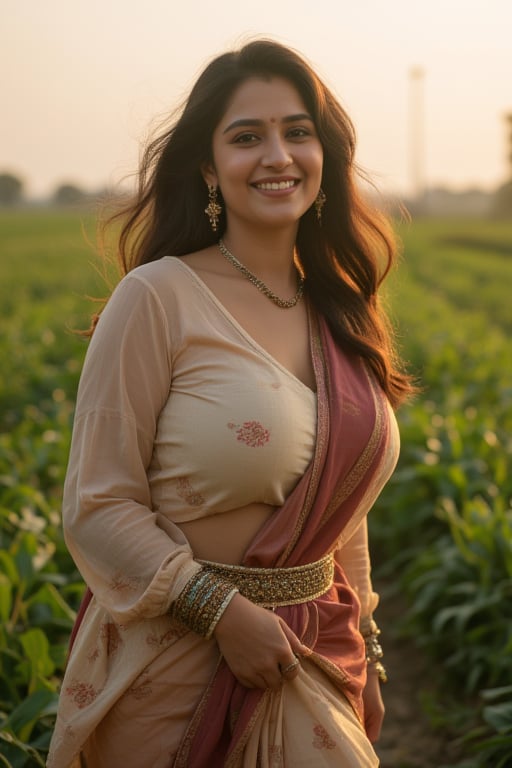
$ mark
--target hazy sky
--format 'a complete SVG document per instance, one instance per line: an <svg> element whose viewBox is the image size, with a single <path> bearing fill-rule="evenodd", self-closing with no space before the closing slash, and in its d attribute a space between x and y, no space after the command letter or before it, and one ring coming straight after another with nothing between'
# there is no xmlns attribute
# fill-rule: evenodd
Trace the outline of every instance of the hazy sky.
<svg viewBox="0 0 512 768"><path fill-rule="evenodd" d="M0 0L0 171L8 170L23 177L30 195L47 195L61 182L70 181L90 189L117 182L136 167L139 145L154 119L170 110L184 95L207 60L249 36L269 35L300 50L335 91L355 122L359 140L358 159L382 188L402 193L411 188L410 147L411 69L420 68L425 74L413 92L418 96L421 81L424 107L424 175L429 185L493 187L506 179L505 112L512 112L512 0L259 0L252 2L234 0L21 0Z"/></svg>

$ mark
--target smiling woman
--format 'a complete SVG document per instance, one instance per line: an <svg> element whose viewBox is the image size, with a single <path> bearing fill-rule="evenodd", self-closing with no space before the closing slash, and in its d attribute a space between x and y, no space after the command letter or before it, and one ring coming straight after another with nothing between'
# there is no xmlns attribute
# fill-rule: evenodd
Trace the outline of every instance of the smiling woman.
<svg viewBox="0 0 512 768"><path fill-rule="evenodd" d="M330 92L298 53L264 39L217 58L202 73L174 126L148 146L141 165L138 194L124 211L118 252L124 275L95 326L80 382L62 516L67 544L89 588L75 628L48 765L52 768L86 765L93 768L263 766L377 766L371 742L378 738L384 712L378 680L385 679L373 610L379 602L371 587L366 516L397 461L398 435L392 410L411 390L407 377L397 368L376 292L394 257L393 239L385 223L358 195L353 161L354 135L350 121Z"/></svg>

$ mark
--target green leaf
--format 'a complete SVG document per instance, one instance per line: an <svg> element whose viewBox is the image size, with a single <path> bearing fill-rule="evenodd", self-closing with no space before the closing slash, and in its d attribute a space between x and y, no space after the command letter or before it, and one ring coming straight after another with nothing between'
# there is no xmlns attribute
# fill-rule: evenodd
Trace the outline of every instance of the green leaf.
<svg viewBox="0 0 512 768"><path fill-rule="evenodd" d="M45 689L40 689L30 695L17 707L13 711L3 724L3 729L7 731L11 731L14 735L19 736L21 732L25 729L27 725L32 725L40 716L44 714L47 707L59 697L55 692Z"/></svg>
<svg viewBox="0 0 512 768"><path fill-rule="evenodd" d="M9 579L14 586L18 585L20 580L19 575L14 558L6 551L0 551L0 572L3 572Z"/></svg>
<svg viewBox="0 0 512 768"><path fill-rule="evenodd" d="M501 734L510 733L512 734L512 702L503 702L505 703L492 704L483 708L483 718L494 730Z"/></svg>
<svg viewBox="0 0 512 768"><path fill-rule="evenodd" d="M6 574L0 573L0 623L6 624L10 618L12 606L12 584Z"/></svg>
<svg viewBox="0 0 512 768"><path fill-rule="evenodd" d="M512 700L512 685L483 690L480 694L485 701L491 701L496 700L503 697L506 697L510 700Z"/></svg>
<svg viewBox="0 0 512 768"><path fill-rule="evenodd" d="M36 537L31 533L25 533L21 538L19 545L15 554L15 560L18 571L22 580L26 582L30 583L34 576L35 572L33 561L34 556L37 554L38 546Z"/></svg>
<svg viewBox="0 0 512 768"><path fill-rule="evenodd" d="M53 674L55 668L52 660L50 656L48 639L42 630L37 629L31 629L21 635L20 640L26 658L30 665L30 675L29 690L33 690L37 684L38 679L48 677Z"/></svg>
<svg viewBox="0 0 512 768"><path fill-rule="evenodd" d="M66 619L71 623L75 621L76 614L63 599L53 584L46 583L26 601L27 607L29 608L32 621L55 619Z"/></svg>

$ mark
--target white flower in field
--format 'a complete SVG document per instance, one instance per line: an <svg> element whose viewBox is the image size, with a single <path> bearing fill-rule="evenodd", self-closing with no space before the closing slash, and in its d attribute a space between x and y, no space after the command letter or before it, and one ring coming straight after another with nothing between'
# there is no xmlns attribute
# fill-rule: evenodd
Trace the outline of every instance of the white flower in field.
<svg viewBox="0 0 512 768"><path fill-rule="evenodd" d="M60 513L56 510L51 509L47 516L49 523L54 526L59 526L61 522L61 517Z"/></svg>
<svg viewBox="0 0 512 768"><path fill-rule="evenodd" d="M56 388L52 393L52 397L55 403L56 402L63 402L66 398L66 394L64 390L60 388Z"/></svg>
<svg viewBox="0 0 512 768"><path fill-rule="evenodd" d="M55 544L52 542L47 542L41 545L40 546L37 553L33 558L32 562L35 570L39 570L44 567L51 558L55 552L56 548Z"/></svg>
<svg viewBox="0 0 512 768"><path fill-rule="evenodd" d="M442 444L440 440L432 437L427 440L427 446L430 452L436 453L440 452L442 448Z"/></svg>
<svg viewBox="0 0 512 768"><path fill-rule="evenodd" d="M18 518L18 527L23 530L39 533L43 531L46 525L46 520L38 515L28 506L25 506L20 509L21 514L21 518Z"/></svg>
<svg viewBox="0 0 512 768"><path fill-rule="evenodd" d="M54 430L46 430L42 436L43 442L48 443L46 444L52 443L57 443L60 439L60 433Z"/></svg>
<svg viewBox="0 0 512 768"><path fill-rule="evenodd" d="M431 466L435 465L439 463L439 455L436 453L428 452L424 454L424 463L429 466Z"/></svg>
<svg viewBox="0 0 512 768"><path fill-rule="evenodd" d="M497 436L496 433L491 430L486 430L483 436L484 440L489 446L493 447L497 445L499 441Z"/></svg>

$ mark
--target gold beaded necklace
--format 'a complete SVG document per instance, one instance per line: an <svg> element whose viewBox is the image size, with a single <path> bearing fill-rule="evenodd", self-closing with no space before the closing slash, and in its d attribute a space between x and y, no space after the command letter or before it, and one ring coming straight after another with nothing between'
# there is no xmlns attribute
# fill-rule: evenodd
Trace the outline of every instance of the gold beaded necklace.
<svg viewBox="0 0 512 768"><path fill-rule="evenodd" d="M303 295L305 281L304 277L300 274L298 289L294 297L288 300L282 299L273 292L263 281L258 278L229 251L221 238L218 243L221 254L244 275L244 277L262 292L266 296L279 307L285 309L293 308L299 302Z"/></svg>

